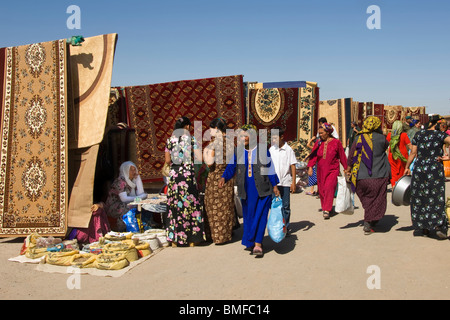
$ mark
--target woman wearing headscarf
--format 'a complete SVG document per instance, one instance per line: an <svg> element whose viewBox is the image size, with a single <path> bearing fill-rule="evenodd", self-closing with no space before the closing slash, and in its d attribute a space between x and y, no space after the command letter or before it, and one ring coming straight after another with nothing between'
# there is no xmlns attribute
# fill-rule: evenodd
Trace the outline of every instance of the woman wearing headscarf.
<svg viewBox="0 0 450 320"><path fill-rule="evenodd" d="M243 223L243 232L242 243L246 248L244 249L249 251L258 258L264 256L262 245L262 241L264 237L272 201L272 193L276 196L280 195L277 185L279 181L272 163L269 150L262 142L257 143L257 130L255 126L246 124L238 135L238 148L233 161L229 162L219 182L219 187L221 188L236 175L236 180L238 197L242 199Z"/></svg>
<svg viewBox="0 0 450 320"><path fill-rule="evenodd" d="M112 219L111 228L112 230L121 232L126 231L126 226L121 217L130 210L128 204L134 201L137 196L142 200L147 198L147 195L144 190L142 181L138 172L137 167L133 162L128 161L121 164L119 171L119 177L112 183L105 205L105 209L108 216Z"/></svg>
<svg viewBox="0 0 450 320"><path fill-rule="evenodd" d="M387 140L389 143L389 155L388 159L391 166L391 184L393 188L397 182L403 175L405 168L408 156L408 149L411 149L411 143L406 132L404 131L404 127L401 121L398 120L393 123L392 130L387 136Z"/></svg>
<svg viewBox="0 0 450 320"><path fill-rule="evenodd" d="M347 158L341 142L332 136L334 130L332 126L326 123L319 127L318 131L320 139L315 144L309 157L308 168L309 177L313 175L313 168L317 163L317 181L323 215L324 219L329 219L333 206L334 197L337 185L337 178L340 173L340 163L345 169L347 166Z"/></svg>
<svg viewBox="0 0 450 320"><path fill-rule="evenodd" d="M364 122L362 131L358 134L350 150L346 175L350 177L352 191L356 193L361 202L364 209L364 225L363 229L366 234L371 234L376 223L384 217L387 207L387 187L390 181L391 170L386 151L389 145L381 130L381 119L372 116L367 118Z"/></svg>
<svg viewBox="0 0 450 320"><path fill-rule="evenodd" d="M207 218L207 224L209 227L209 233L214 244L223 244L231 241L235 217L234 194L234 178L230 179L222 188L219 188L219 181L223 174L227 165L227 159L233 158L234 150L234 141L226 138L227 123L222 117L214 120L210 123L210 133L214 140L204 149L204 161L209 167L209 171L206 184L205 195L205 206Z"/></svg>
<svg viewBox="0 0 450 320"><path fill-rule="evenodd" d="M411 175L410 165L414 159L416 159L410 188L411 192L410 199L411 215L413 226L416 230L422 230L424 236L428 236L430 231L434 231L439 238L443 239L447 238L448 222L445 205L445 178L444 169L442 161L450 160L448 156L442 157L444 143L450 144L450 137L444 132L435 129L437 122L442 118L436 114L429 119L428 129L419 131L414 137L412 144L412 151L406 163L405 175Z"/></svg>
<svg viewBox="0 0 450 320"><path fill-rule="evenodd" d="M174 247L178 245L187 245L192 246L205 240L204 221L202 213L203 209L199 196L195 174L194 161L196 159L200 160L202 156L195 137L190 135L191 123L187 117L181 117L176 122L173 133L167 141L165 153L165 163L170 165L168 188L167 196L168 200L168 215L167 217L169 225L166 231L168 240Z"/></svg>
<svg viewBox="0 0 450 320"><path fill-rule="evenodd" d="M436 130L439 130L446 133L448 135L450 135L450 132L447 121L444 119L440 119L442 120L439 120L437 125L436 126ZM449 155L448 149L448 145L446 144L445 143L443 147L444 155L445 156Z"/></svg>
<svg viewBox="0 0 450 320"><path fill-rule="evenodd" d="M418 126L419 122L420 124L419 120L413 119L411 123L411 127L410 128L407 132L408 137L411 143L415 135L421 129Z"/></svg>

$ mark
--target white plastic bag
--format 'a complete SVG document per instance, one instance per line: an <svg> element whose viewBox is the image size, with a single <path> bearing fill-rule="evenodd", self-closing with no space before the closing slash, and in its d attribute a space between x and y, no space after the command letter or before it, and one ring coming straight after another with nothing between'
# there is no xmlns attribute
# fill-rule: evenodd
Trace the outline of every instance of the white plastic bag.
<svg viewBox="0 0 450 320"><path fill-rule="evenodd" d="M282 213L282 201L280 197L273 197L272 203L269 217L267 227L269 235L275 243L279 243L285 238L286 234L286 225L285 220Z"/></svg>
<svg viewBox="0 0 450 320"><path fill-rule="evenodd" d="M346 180L344 176L339 176L338 179L338 190L336 199L335 212L339 213L348 214L353 214L354 212L354 208L352 198L352 193L350 185Z"/></svg>

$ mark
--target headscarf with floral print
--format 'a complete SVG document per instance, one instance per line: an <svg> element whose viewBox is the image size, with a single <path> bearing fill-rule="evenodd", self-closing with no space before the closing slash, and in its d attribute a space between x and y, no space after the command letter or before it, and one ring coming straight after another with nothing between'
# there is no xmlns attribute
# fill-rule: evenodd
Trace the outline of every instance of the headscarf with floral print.
<svg viewBox="0 0 450 320"><path fill-rule="evenodd" d="M353 166L351 172L351 186L354 193L356 190L356 186L357 176L362 161L366 166L370 175L372 175L373 151L373 143L372 139L373 135L373 131L377 130L381 125L381 121L378 117L370 116L364 122L363 127L357 137L356 142L356 149L353 155Z"/></svg>
<svg viewBox="0 0 450 320"><path fill-rule="evenodd" d="M323 129L327 132L330 137L332 133L333 133L334 129L332 125L327 123L323 123L322 126Z"/></svg>

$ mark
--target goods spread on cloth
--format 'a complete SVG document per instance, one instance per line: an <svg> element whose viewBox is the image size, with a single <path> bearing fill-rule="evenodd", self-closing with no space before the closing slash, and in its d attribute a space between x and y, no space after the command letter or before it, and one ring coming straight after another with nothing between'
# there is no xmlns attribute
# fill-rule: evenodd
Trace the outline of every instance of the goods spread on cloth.
<svg viewBox="0 0 450 320"><path fill-rule="evenodd" d="M61 238L45 237L37 233L32 233L26 237L20 250L20 255L9 259L14 262L36 264L36 270L45 272L56 273L72 273L87 274L99 276L120 277L128 271L139 264L149 259L164 248L168 246L165 236L165 230L159 229L153 229L140 234L109 232L103 237L99 238L99 241L86 244L79 243L76 239L63 241Z"/></svg>
<svg viewBox="0 0 450 320"><path fill-rule="evenodd" d="M65 40L54 41L1 49L0 57L5 59L0 64L3 72L0 76L0 83L3 83L1 107L1 136L2 140L0 178L0 236L20 236L35 232L59 235L66 233L67 217L67 118L66 62L67 45Z"/></svg>
<svg viewBox="0 0 450 320"><path fill-rule="evenodd" d="M143 183L162 180L161 170L164 164L164 154L167 140L173 131L175 123L181 116L188 116L194 126L194 121L201 121L203 133L208 127L211 121L216 118L223 117L227 122L230 128L235 129L243 125L244 121L243 75L231 76L155 84L151 85L126 87L122 88L126 97L128 116L128 125L135 130L136 142L136 160Z"/></svg>

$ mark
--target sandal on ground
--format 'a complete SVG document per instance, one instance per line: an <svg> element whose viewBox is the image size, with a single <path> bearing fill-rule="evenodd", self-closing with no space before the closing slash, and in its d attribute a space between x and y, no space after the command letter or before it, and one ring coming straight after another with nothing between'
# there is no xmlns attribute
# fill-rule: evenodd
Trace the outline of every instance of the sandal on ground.
<svg viewBox="0 0 450 320"><path fill-rule="evenodd" d="M323 218L326 220L330 219L330 213L326 211L323 211Z"/></svg>
<svg viewBox="0 0 450 320"><path fill-rule="evenodd" d="M443 240L448 238L447 233L447 232L442 230L439 228L436 229L436 234L439 239Z"/></svg>
<svg viewBox="0 0 450 320"><path fill-rule="evenodd" d="M372 228L372 227L371 223L367 222L364 222L364 225L363 230L365 235L370 235L375 232L374 231Z"/></svg>
<svg viewBox="0 0 450 320"><path fill-rule="evenodd" d="M263 257L264 253L262 247L255 246L253 249L252 254L253 256L254 254L256 258L260 258Z"/></svg>

